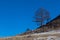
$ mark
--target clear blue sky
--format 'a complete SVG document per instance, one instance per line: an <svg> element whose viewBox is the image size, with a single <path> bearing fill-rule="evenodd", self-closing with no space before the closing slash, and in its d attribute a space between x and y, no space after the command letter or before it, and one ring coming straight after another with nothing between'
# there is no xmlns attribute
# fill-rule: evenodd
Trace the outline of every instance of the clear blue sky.
<svg viewBox="0 0 60 40"><path fill-rule="evenodd" d="M51 17L53 18L60 14L60 1L58 0L0 0L0 37L8 36L12 36L26 31L27 28L29 28L33 30L34 29L38 27L36 25L33 21L32 23L33 18L31 17L33 17L35 12L38 8L43 7L50 12Z"/></svg>

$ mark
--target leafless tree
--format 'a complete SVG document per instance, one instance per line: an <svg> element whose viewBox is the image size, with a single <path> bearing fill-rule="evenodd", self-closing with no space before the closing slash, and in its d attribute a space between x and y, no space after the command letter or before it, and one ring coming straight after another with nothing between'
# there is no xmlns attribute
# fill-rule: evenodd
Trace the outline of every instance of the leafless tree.
<svg viewBox="0 0 60 40"><path fill-rule="evenodd" d="M30 29L28 27L26 31L30 31Z"/></svg>
<svg viewBox="0 0 60 40"><path fill-rule="evenodd" d="M41 26L44 24L45 21L45 24L48 20L49 22L50 16L50 15L48 11L43 8L39 8L35 13L35 17L34 15L35 19L35 23L36 21L38 25Z"/></svg>
<svg viewBox="0 0 60 40"><path fill-rule="evenodd" d="M50 19L50 14L47 10L46 13L46 19L48 23Z"/></svg>

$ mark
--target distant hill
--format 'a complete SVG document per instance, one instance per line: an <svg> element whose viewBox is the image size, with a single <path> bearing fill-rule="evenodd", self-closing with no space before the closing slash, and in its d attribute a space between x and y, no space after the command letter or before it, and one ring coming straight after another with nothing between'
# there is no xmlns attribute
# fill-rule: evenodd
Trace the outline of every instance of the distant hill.
<svg viewBox="0 0 60 40"><path fill-rule="evenodd" d="M25 32L21 34L15 35L17 36L3 38L0 38L0 40L52 40L50 39L56 40L60 40L60 15L58 16L49 22L45 24L47 25L44 25L39 27L35 30L30 30Z"/></svg>
<svg viewBox="0 0 60 40"><path fill-rule="evenodd" d="M57 30L60 29L60 15L57 16L57 17L47 23L45 23L47 24L39 27L35 30L30 30L25 32L21 34L17 34L20 35L24 35L28 34L39 33L48 32L53 30Z"/></svg>

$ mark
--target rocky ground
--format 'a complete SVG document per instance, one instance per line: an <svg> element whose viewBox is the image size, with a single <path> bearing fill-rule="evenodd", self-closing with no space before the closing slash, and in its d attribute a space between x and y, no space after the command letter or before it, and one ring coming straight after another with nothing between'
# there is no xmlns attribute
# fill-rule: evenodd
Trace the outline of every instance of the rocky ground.
<svg viewBox="0 0 60 40"><path fill-rule="evenodd" d="M58 31L52 31L50 32L39 33L29 34L20 36L8 37L4 38L0 38L0 40L60 40L60 32Z"/></svg>

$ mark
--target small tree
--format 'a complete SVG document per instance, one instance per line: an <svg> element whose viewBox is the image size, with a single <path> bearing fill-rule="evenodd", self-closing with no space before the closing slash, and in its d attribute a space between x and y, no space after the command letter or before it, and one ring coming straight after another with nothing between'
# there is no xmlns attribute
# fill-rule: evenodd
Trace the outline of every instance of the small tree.
<svg viewBox="0 0 60 40"><path fill-rule="evenodd" d="M27 31L31 31L28 27L26 30L27 33Z"/></svg>
<svg viewBox="0 0 60 40"><path fill-rule="evenodd" d="M49 22L50 18L50 14L47 10L46 12L46 17L45 17L47 22Z"/></svg>
<svg viewBox="0 0 60 40"><path fill-rule="evenodd" d="M41 26L43 25L45 21L48 21L50 17L49 12L42 8L40 8L36 11L35 16L35 23L36 21L38 25Z"/></svg>

